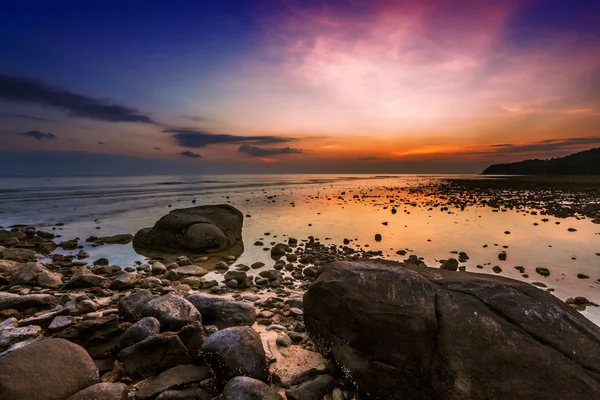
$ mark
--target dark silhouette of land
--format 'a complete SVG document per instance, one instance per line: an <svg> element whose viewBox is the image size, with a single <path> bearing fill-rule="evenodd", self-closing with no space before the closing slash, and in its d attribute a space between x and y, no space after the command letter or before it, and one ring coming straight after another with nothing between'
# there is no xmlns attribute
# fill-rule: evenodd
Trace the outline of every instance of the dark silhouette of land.
<svg viewBox="0 0 600 400"><path fill-rule="evenodd" d="M485 169L481 174L490 175L600 175L600 147L572 154L561 158L542 159L533 159L512 163L494 164Z"/></svg>

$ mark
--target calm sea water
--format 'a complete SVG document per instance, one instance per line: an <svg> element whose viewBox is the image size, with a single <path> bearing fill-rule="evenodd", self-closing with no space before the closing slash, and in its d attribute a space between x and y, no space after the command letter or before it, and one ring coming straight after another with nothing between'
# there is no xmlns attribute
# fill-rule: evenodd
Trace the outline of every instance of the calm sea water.
<svg viewBox="0 0 600 400"><path fill-rule="evenodd" d="M267 246L270 242L285 241L288 236L304 239L311 235L324 241L339 244L344 238L357 239L352 244L365 248L384 251L386 259L403 259L394 252L403 248L423 257L428 266L437 267L440 259L451 257L450 251L466 251L470 258L466 265L468 271L493 274L492 267L497 264L504 270L501 275L530 282L542 282L555 290L554 294L559 297L584 296L600 304L600 257L594 254L600 252L600 226L573 218L562 219L560 225L540 221L543 217L512 211L498 213L484 207L468 207L463 211L450 214L408 204L399 208L397 214L391 214L384 197L388 188L408 187L450 177L426 175L209 175L205 176L54 178L0 178L0 225L28 224L60 234L66 239L136 232L140 228L152 226L156 220L173 209L204 204L230 203L251 217L245 218L243 231L244 247L239 259L241 263L265 262L268 268L273 262L261 246L253 246L254 241L261 239ZM126 266L146 259L145 255L137 254L130 245L107 245L94 248L86 246L93 259L106 256L111 263ZM591 307L583 314L600 325L600 309ZM545 278L535 273L535 267L548 267L552 276ZM375 195L362 201L351 201L352 195L362 193ZM518 265L525 267L531 278L525 279L513 268ZM508 253L507 261L499 261L497 255L504 249ZM577 279L577 273L587 274L592 279ZM375 233L380 233L384 239L380 242L374 241ZM577 232L567 232L568 227L576 228ZM484 266L483 271L475 267L479 264ZM339 199L343 191L346 201ZM412 201L419 203L420 199L416 197Z"/></svg>

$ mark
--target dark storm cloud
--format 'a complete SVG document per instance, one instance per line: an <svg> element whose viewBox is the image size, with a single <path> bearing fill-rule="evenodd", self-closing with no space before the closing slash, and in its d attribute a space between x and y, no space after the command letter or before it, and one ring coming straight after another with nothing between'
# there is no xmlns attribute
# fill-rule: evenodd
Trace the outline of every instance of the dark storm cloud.
<svg viewBox="0 0 600 400"><path fill-rule="evenodd" d="M499 144L491 145L491 150L487 151L476 152L473 154L492 154L493 156L497 156L511 154L532 153L536 153L540 152L547 153L557 152L567 150L573 147L598 144L600 143L600 137L585 137L583 138L549 139L523 144Z"/></svg>
<svg viewBox="0 0 600 400"><path fill-rule="evenodd" d="M196 159L202 158L202 156L200 154L194 153L190 151L184 151L179 154L183 157L186 157Z"/></svg>
<svg viewBox="0 0 600 400"><path fill-rule="evenodd" d="M48 139L54 140L58 139L58 137L52 133L49 132L45 133L36 130L20 133L17 135L29 137L33 138L37 140Z"/></svg>
<svg viewBox="0 0 600 400"><path fill-rule="evenodd" d="M277 155L288 154L298 154L303 153L301 149L287 147L283 148L263 148L255 146L243 145L238 148L238 151L248 154L255 157L265 157Z"/></svg>
<svg viewBox="0 0 600 400"><path fill-rule="evenodd" d="M40 117L32 116L24 114L0 114L0 118L9 118L20 119L24 119L41 122L49 122L53 120L49 119Z"/></svg>
<svg viewBox="0 0 600 400"><path fill-rule="evenodd" d="M202 148L209 145L222 144L239 144L244 143L265 144L288 143L297 139L272 136L243 136L227 134L217 134L195 129L184 129L170 128L164 130L165 133L170 133L179 146L190 148Z"/></svg>
<svg viewBox="0 0 600 400"><path fill-rule="evenodd" d="M28 78L0 75L0 98L8 101L33 103L67 110L73 116L110 122L132 122L152 124L157 124L151 118L141 113L136 109L112 103L108 101L96 99L81 95L34 80Z"/></svg>

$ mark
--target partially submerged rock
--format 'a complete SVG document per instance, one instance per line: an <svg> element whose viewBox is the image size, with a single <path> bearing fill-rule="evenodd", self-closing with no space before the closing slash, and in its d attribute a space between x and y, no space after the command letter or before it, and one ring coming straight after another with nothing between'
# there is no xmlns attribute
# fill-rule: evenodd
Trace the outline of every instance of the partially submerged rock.
<svg viewBox="0 0 600 400"><path fill-rule="evenodd" d="M339 262L329 265L304 295L306 328L324 351L329 351L361 391L376 397L390 399L469 398L503 399L512 398L545 399L581 399L600 398L600 329L561 301L549 294L525 283L501 277L468 273L459 274L441 269L432 269L387 262L364 261L360 262Z"/></svg>
<svg viewBox="0 0 600 400"><path fill-rule="evenodd" d="M164 216L151 228L144 228L137 232L133 239L133 245L140 248L189 251L196 253L209 253L222 251L241 241L241 232L243 221L243 214L231 205L222 204L220 205L208 205L174 210Z"/></svg>

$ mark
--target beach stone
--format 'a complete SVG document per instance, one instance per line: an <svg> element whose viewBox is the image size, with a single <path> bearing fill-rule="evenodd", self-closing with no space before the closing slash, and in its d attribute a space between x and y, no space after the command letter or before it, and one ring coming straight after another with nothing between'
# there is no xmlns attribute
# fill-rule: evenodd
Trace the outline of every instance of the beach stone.
<svg viewBox="0 0 600 400"><path fill-rule="evenodd" d="M194 265L189 265L180 267L173 269L174 273L175 272L180 276L196 276L200 277L205 275L209 272L207 270L201 267Z"/></svg>
<svg viewBox="0 0 600 400"><path fill-rule="evenodd" d="M254 306L250 304L225 299L218 297L199 294L195 294L185 298L201 313L203 323L207 325L214 325L221 329L236 326L251 326L256 320L256 312Z"/></svg>
<svg viewBox="0 0 600 400"><path fill-rule="evenodd" d="M442 269L450 271L456 271L458 270L459 262L454 258L448 258L450 259L444 261L440 267Z"/></svg>
<svg viewBox="0 0 600 400"><path fill-rule="evenodd" d="M152 264L151 269L152 273L155 275L161 275L167 272L167 268L166 267L163 263L157 262L156 262Z"/></svg>
<svg viewBox="0 0 600 400"><path fill-rule="evenodd" d="M95 243L103 245L104 244L125 244L130 243L133 239L133 235L129 234L119 234L105 237L101 237L94 240Z"/></svg>
<svg viewBox="0 0 600 400"><path fill-rule="evenodd" d="M255 262L249 266L253 269L259 269L265 266L265 263L261 262Z"/></svg>
<svg viewBox="0 0 600 400"><path fill-rule="evenodd" d="M199 388L187 388L189 389L175 390L168 390L161 393L155 400L210 400L215 398L215 394L205 389Z"/></svg>
<svg viewBox="0 0 600 400"><path fill-rule="evenodd" d="M123 347L128 347L160 332L160 322L156 318L152 317L144 317L128 328L127 329L120 338L120 345Z"/></svg>
<svg viewBox="0 0 600 400"><path fill-rule="evenodd" d="M18 400L52 400L65 399L98 381L98 371L92 359L82 347L68 341L60 339L47 339L35 342L11 352L0 358L0 393L3 399Z"/></svg>
<svg viewBox="0 0 600 400"><path fill-rule="evenodd" d="M537 273L545 277L549 276L550 274L550 273L549 269L541 267L538 267L535 269Z"/></svg>
<svg viewBox="0 0 600 400"><path fill-rule="evenodd" d="M13 285L24 285L39 286L45 288L57 288L63 285L63 280L62 275L50 271L43 265L40 263L29 262L22 265L21 268L14 270L11 275L10 284Z"/></svg>
<svg viewBox="0 0 600 400"><path fill-rule="evenodd" d="M52 321L48 327L48 331L54 332L62 330L74 324L74 319L73 317L69 315L64 315L66 316L56 316Z"/></svg>
<svg viewBox="0 0 600 400"><path fill-rule="evenodd" d="M177 249L199 253L206 252L219 252L227 249L242 240L241 231L243 223L243 214L231 205L221 204L219 205L208 205L174 210L164 216L151 228L144 228L137 232L133 239L133 245L140 248L173 250Z"/></svg>
<svg viewBox="0 0 600 400"><path fill-rule="evenodd" d="M35 260L35 251L23 248L10 247L12 248L7 248L1 253L2 259L9 260L19 262L30 262Z"/></svg>
<svg viewBox="0 0 600 400"><path fill-rule="evenodd" d="M196 363L199 358L199 352L205 340L204 332L204 328L200 322L196 320L193 324L187 325L178 332L177 333L180 339L186 348L191 357L193 362Z"/></svg>
<svg viewBox="0 0 600 400"><path fill-rule="evenodd" d="M118 316L114 314L106 316L81 320L75 324L67 327L52 336L69 340L86 347L94 346L105 342L115 337L120 331Z"/></svg>
<svg viewBox="0 0 600 400"><path fill-rule="evenodd" d="M318 376L314 379L300 385L299 387L286 390L286 398L289 400L314 400L321 399L326 395L331 392L335 384L334 378L331 375L326 374Z"/></svg>
<svg viewBox="0 0 600 400"><path fill-rule="evenodd" d="M220 396L215 399L222 400L247 400L251 399L274 400L283 400L282 396L277 391L267 384L259 380L247 377L234 377L226 384L224 389Z"/></svg>
<svg viewBox="0 0 600 400"><path fill-rule="evenodd" d="M259 334L250 327L232 327L218 331L210 336L202 347L202 355L215 374L216 384L219 389L223 389L227 381L236 376L246 376L267 382L269 378L269 372L266 360L266 357Z"/></svg>
<svg viewBox="0 0 600 400"><path fill-rule="evenodd" d="M242 271L233 271L233 270L225 273L224 278L225 281L236 280L240 285L247 277L247 276L246 272Z"/></svg>
<svg viewBox="0 0 600 400"><path fill-rule="evenodd" d="M284 347L288 347L292 345L292 341L291 339L286 333L282 332L280 333L279 333L276 339L276 344L279 346Z"/></svg>
<svg viewBox="0 0 600 400"><path fill-rule="evenodd" d="M284 278L283 277L280 271L276 270L269 270L265 271L261 271L259 274L261 277L269 279L269 281L277 280L281 280Z"/></svg>
<svg viewBox="0 0 600 400"><path fill-rule="evenodd" d="M20 310L20 311L32 308L50 308L58 303L58 299L50 294L37 294L21 295L10 293L0 292L0 310L13 309Z"/></svg>
<svg viewBox="0 0 600 400"><path fill-rule="evenodd" d="M68 400L127 400L129 397L129 389L127 385L123 383L114 383L104 382L102 383L98 383L80 391L67 399Z"/></svg>
<svg viewBox="0 0 600 400"><path fill-rule="evenodd" d="M5 348L10 346L16 343L30 339L41 335L43 331L41 327L34 325L22 327L17 327L10 329L4 329L0 330L0 348Z"/></svg>
<svg viewBox="0 0 600 400"><path fill-rule="evenodd" d="M465 272L461 274L400 263L370 260L329 264L304 295L304 319L310 335L323 351L330 352L359 390L374 397L390 399L473 398L499 399L516 398L541 399L587 399L600 397L600 328L555 297L526 283L502 277Z"/></svg>
<svg viewBox="0 0 600 400"><path fill-rule="evenodd" d="M210 377L210 372L208 367L201 367L193 365L180 365L169 369L156 376L150 377L134 385L138 389L136 392L136 399L146 400L155 398L160 393L169 389L195 382L200 382Z"/></svg>
<svg viewBox="0 0 600 400"><path fill-rule="evenodd" d="M290 247L286 244L282 243L278 243L270 249L270 253L272 258L276 260L280 258L286 254L286 250Z"/></svg>
<svg viewBox="0 0 600 400"><path fill-rule="evenodd" d="M145 305L153 299L152 293L146 289L142 289L144 290L139 290L129 295L124 297L120 300L118 304L119 316L126 321L136 321L142 318L143 316L142 310Z"/></svg>
<svg viewBox="0 0 600 400"><path fill-rule="evenodd" d="M133 273L121 272L114 277L110 286L111 290L124 290L133 288L139 282L140 278L137 273Z"/></svg>
<svg viewBox="0 0 600 400"><path fill-rule="evenodd" d="M173 293L170 293L154 299L143 306L141 311L144 316L151 316L156 318L160 322L162 331L177 331L183 327L196 321L202 322L202 317L200 313L194 305L182 297Z"/></svg>
<svg viewBox="0 0 600 400"><path fill-rule="evenodd" d="M133 345L122 350L118 355L118 360L124 364L125 374L133 376L143 378L158 374L177 365L190 364L192 360L188 354L186 348L176 333L172 332L167 332L149 337Z"/></svg>
<svg viewBox="0 0 600 400"><path fill-rule="evenodd" d="M8 260L0 259L0 274L5 274L10 275L14 271L21 267L22 264L20 262Z"/></svg>
<svg viewBox="0 0 600 400"><path fill-rule="evenodd" d="M82 268L77 268L71 277L71 279L66 283L65 288L71 289L72 288L87 288L100 287L107 288L111 286L111 281L108 279L101 276L95 274L87 268L81 267Z"/></svg>

